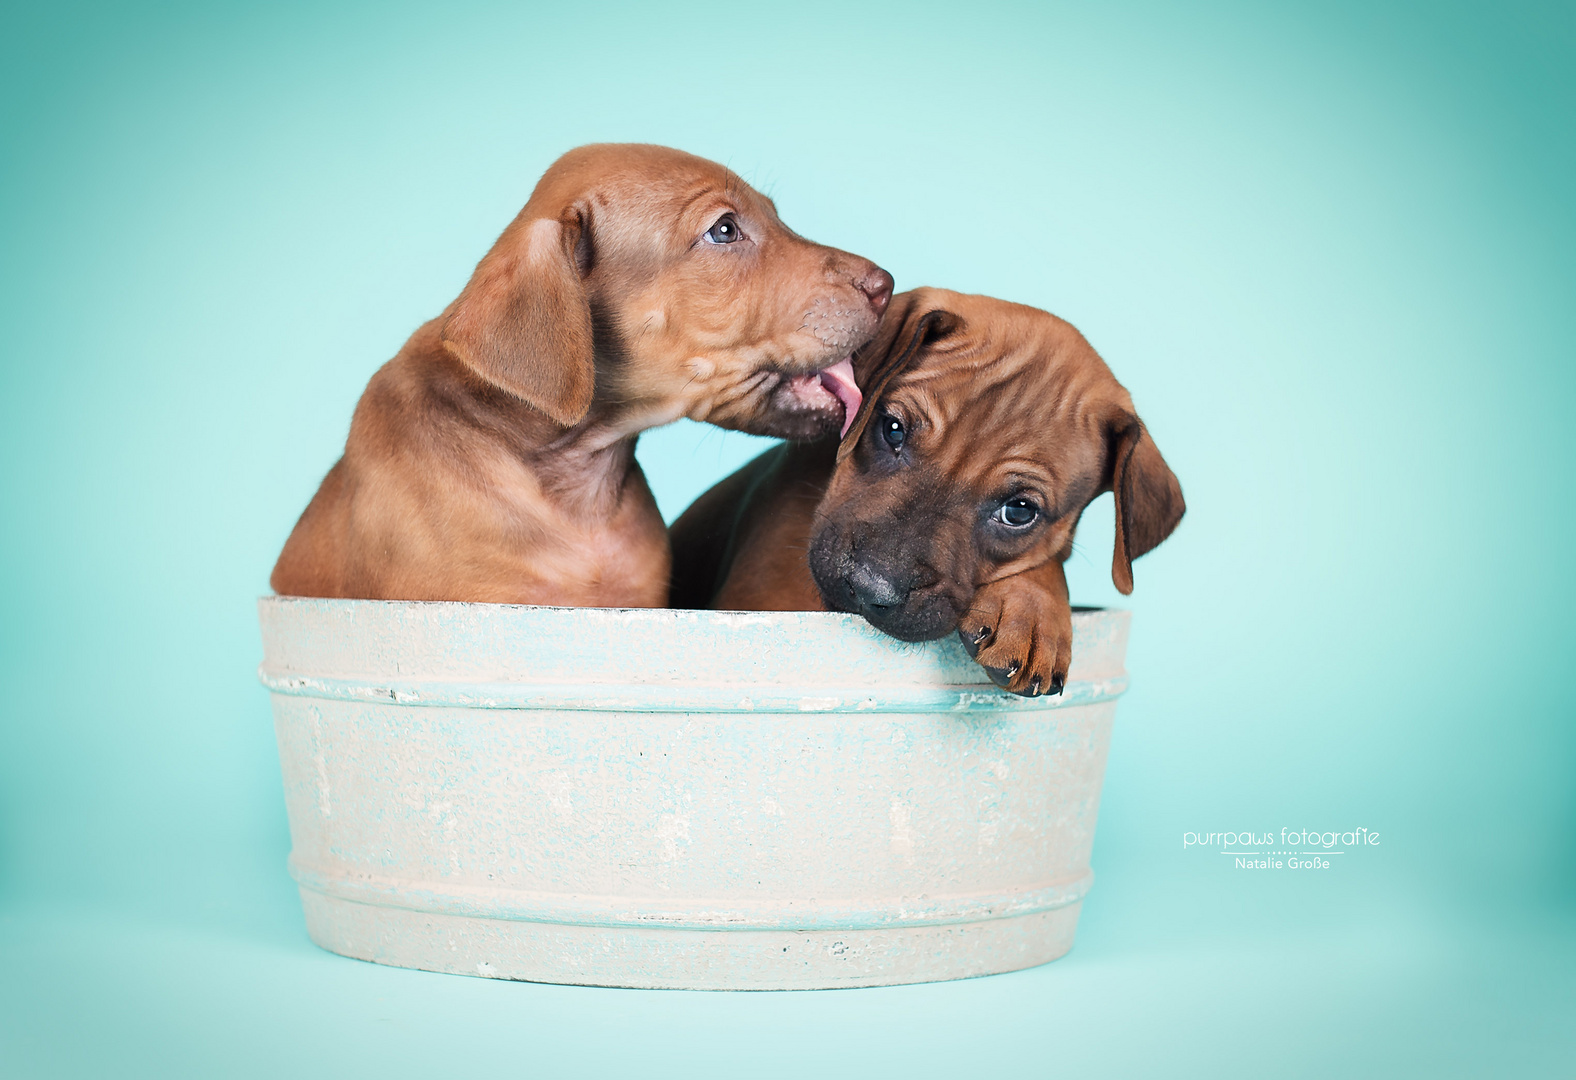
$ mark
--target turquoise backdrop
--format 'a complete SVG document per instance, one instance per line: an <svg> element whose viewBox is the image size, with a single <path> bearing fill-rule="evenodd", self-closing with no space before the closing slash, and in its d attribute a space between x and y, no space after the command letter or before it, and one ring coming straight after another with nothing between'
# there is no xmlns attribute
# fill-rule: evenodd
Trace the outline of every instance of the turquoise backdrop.
<svg viewBox="0 0 1576 1080"><path fill-rule="evenodd" d="M1569 4L1222 3L617 6L613 4L6 4L0 16L0 1073L8 1077L693 1076L1537 1077L1576 1074L1576 689L1570 675L1576 475L1576 9ZM797 231L877 259L898 281L994 294L1051 309L1081 327L1124 382L1185 487L1190 513L1175 537L1137 565L1131 691L1120 707L1095 855L1098 878L1072 955L1043 969L969 982L878 990L760 995L649 993L500 983L373 967L320 952L307 941L284 861L288 843L253 603L290 526L341 447L353 405L371 372L450 299L554 156L581 142L660 141L726 162L771 195ZM684 423L643 437L640 454L667 515L758 449L756 440ZM1383 838L1319 872L1246 872L1184 832L1363 828ZM1076 602L1111 603L1109 499L1091 507L1070 571Z"/></svg>

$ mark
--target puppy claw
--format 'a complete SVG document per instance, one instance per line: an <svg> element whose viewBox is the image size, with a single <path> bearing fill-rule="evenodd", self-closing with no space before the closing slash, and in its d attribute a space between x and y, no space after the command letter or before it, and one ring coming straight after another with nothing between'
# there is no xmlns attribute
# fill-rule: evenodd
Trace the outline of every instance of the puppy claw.
<svg viewBox="0 0 1576 1080"><path fill-rule="evenodd" d="M1066 677L1064 673L1057 673L1052 676L1048 693L1051 695L1061 695L1065 687Z"/></svg>
<svg viewBox="0 0 1576 1080"><path fill-rule="evenodd" d="M1028 689L1027 696L1032 697L1038 697L1041 691L1042 680L1039 676L1035 676L1032 680Z"/></svg>
<svg viewBox="0 0 1576 1080"><path fill-rule="evenodd" d="M967 654L972 658L976 658L980 649L989 642L995 632L989 627L981 627L977 632L971 635L960 628L958 632L958 636Z"/></svg>
<svg viewBox="0 0 1576 1080"><path fill-rule="evenodd" d="M1004 668L985 666L983 668L992 682L1000 688L1007 689L1021 665L1015 660L1009 667Z"/></svg>

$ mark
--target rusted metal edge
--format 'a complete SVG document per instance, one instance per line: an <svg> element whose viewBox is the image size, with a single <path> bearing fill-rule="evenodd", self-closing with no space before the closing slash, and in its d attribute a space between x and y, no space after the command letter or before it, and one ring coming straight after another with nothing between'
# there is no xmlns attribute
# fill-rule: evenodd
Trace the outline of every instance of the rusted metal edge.
<svg viewBox="0 0 1576 1080"><path fill-rule="evenodd" d="M271 693L324 699L409 706L611 712L754 713L897 713L964 712L977 710L1032 711L1088 705L1114 700L1128 688L1126 675L1068 683L1061 695L1028 698L1010 694L987 684L944 687L887 686L853 689L822 687L674 685L647 683L616 687L603 683L578 684L552 683L427 681L399 683L304 675L272 671L265 665L258 667L258 679Z"/></svg>
<svg viewBox="0 0 1576 1080"><path fill-rule="evenodd" d="M454 884L439 893L426 882L370 876L357 880L340 879L299 863L292 855L288 870L299 886L336 899L419 912L501 920L604 927L721 930L857 931L968 923L1036 914L1079 903L1092 888L1093 872L1076 879L1008 893L931 897L908 897L829 904L815 898L770 900L771 907L752 908L733 901L719 901L714 907L693 899L683 910L665 910L662 898L567 895Z"/></svg>

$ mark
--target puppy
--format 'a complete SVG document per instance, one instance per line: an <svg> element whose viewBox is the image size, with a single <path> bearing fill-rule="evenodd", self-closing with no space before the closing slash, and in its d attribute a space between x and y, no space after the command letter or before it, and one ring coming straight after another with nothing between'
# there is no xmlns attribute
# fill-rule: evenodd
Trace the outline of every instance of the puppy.
<svg viewBox="0 0 1576 1080"><path fill-rule="evenodd" d="M910 642L937 638L955 629L996 684L1024 696L1062 692L1071 658L1071 613L1063 569L1082 511L1099 493L1114 491L1116 526L1112 579L1123 594L1132 592L1132 562L1172 533L1186 510L1180 486L1133 409L1130 396L1073 326L1043 311L986 297L922 288L896 297L875 340L854 358L865 401L845 437L774 447L700 497L673 525L675 606L752 610L834 610L858 613L886 633Z"/></svg>
<svg viewBox="0 0 1576 1080"><path fill-rule="evenodd" d="M782 224L772 202L720 165L672 149L641 145L591 145L566 153L543 176L522 211L481 261L461 295L374 375L355 411L345 449L288 539L270 580L277 593L307 596L607 606L662 606L667 600L670 557L666 530L634 455L637 432L686 417L754 433L801 439L838 434L859 405L849 356L872 336L891 295L892 278L868 260L806 241Z"/></svg>

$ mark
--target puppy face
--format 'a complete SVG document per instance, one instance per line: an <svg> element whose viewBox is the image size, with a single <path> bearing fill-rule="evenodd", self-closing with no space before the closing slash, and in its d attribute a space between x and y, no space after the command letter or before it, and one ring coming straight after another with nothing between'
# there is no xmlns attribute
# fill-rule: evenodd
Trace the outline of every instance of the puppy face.
<svg viewBox="0 0 1576 1080"><path fill-rule="evenodd" d="M1112 576L1124 593L1131 590L1131 559L1154 547L1173 529L1184 511L1180 488L1133 411L1129 396L1074 327L1042 311L988 298L926 289L898 296L879 337L855 361L867 400L844 444L812 533L808 562L827 607L862 614L876 627L902 640L931 640L955 629L979 586L1069 555L1080 513L1097 494L1116 490L1118 526Z"/></svg>
<svg viewBox="0 0 1576 1080"><path fill-rule="evenodd" d="M617 409L619 426L635 431L684 416L758 434L808 440L847 426L860 404L849 359L874 333L891 294L892 278L868 260L807 241L781 223L772 202L720 165L667 148L633 145L597 145L566 153L544 176L521 215L489 254L448 316L443 339L453 352L567 425L583 418L594 396Z"/></svg>

